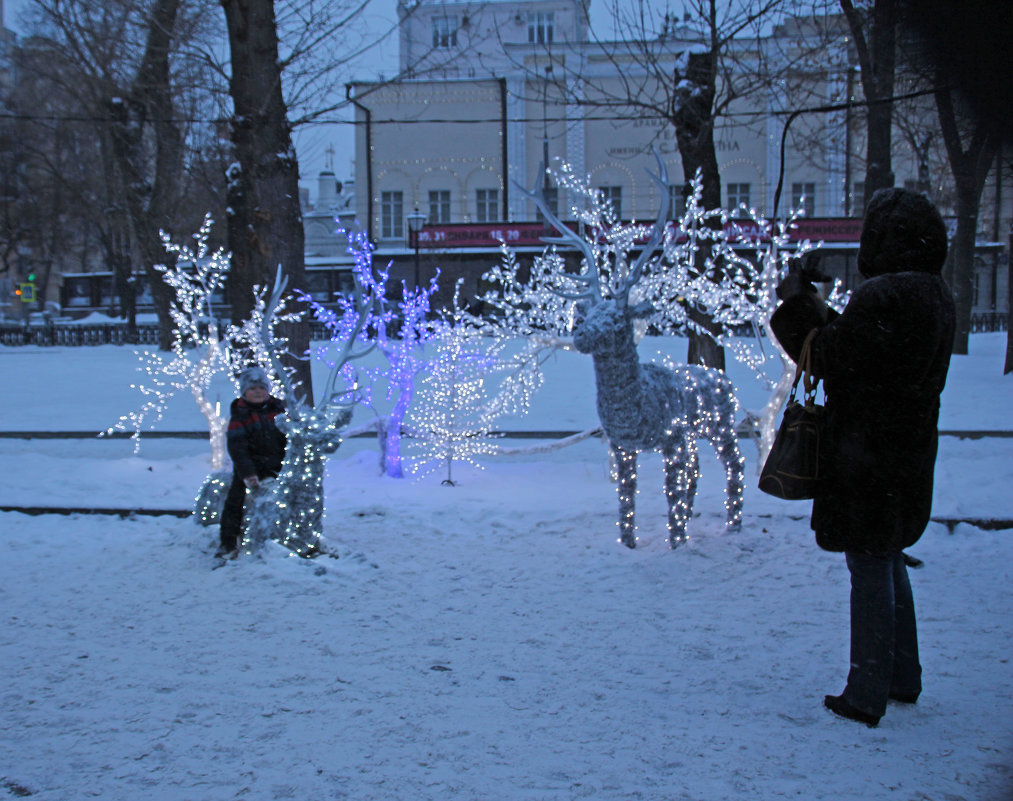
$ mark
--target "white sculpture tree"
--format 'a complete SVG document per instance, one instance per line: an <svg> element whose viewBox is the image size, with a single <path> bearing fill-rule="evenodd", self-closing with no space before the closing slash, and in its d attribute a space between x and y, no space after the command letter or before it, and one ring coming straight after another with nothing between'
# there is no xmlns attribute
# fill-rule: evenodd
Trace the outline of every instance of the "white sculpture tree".
<svg viewBox="0 0 1013 801"><path fill-rule="evenodd" d="M214 293L221 288L230 265L230 256L221 249L209 254L208 240L212 224L211 216L207 215L198 233L193 236L197 248L174 244L164 231L161 236L167 254L175 257L173 265L155 265L175 294L169 310L175 326L169 356L156 352L136 351L142 363L140 369L148 376L148 382L135 385L145 399L140 408L123 416L104 433L131 430L136 452L139 448L142 430L152 430L162 418L170 400L178 392L190 392L207 422L211 447L211 471L221 471L226 463L225 431L229 419L222 414L220 398L211 398L212 380L221 373L232 381L233 388L237 391L235 355L215 316L211 301Z"/></svg>
<svg viewBox="0 0 1013 801"><path fill-rule="evenodd" d="M502 358L503 342L486 336L481 325L462 308L458 281L452 307L444 313L433 341L437 348L436 357L428 364L426 377L422 381L418 401L412 409L409 421L412 451L416 456L412 471L421 476L428 475L445 468L444 485L454 486L453 466L456 461L481 467L475 457L482 454L493 454L498 451L492 435L494 421L509 410L496 395L491 398L487 389L510 364Z"/></svg>

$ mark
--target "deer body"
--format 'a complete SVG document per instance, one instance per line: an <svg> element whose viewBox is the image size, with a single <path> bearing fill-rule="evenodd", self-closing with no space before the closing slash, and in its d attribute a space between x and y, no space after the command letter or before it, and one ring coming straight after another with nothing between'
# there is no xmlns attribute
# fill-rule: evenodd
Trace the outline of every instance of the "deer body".
<svg viewBox="0 0 1013 801"><path fill-rule="evenodd" d="M265 482L265 489L254 494L252 502L248 504L243 549L247 552L257 551L269 537L300 556L312 556L319 552L323 521L323 482L326 460L341 444L340 432L350 420L351 412L345 412L335 417L314 408L305 406L298 409L298 417L279 418L278 426L287 436L286 451L279 478L271 482Z"/></svg>
<svg viewBox="0 0 1013 801"><path fill-rule="evenodd" d="M735 405L732 384L722 372L697 365L669 369L660 365L639 362L633 331L634 312L608 299L593 305L574 330L574 344L578 351L592 355L594 363L599 417L604 430L616 454L619 468L619 514L620 542L632 548L636 545L635 525L636 463L640 451L661 450L665 465L665 489L668 502L669 545L673 548L686 540L686 526L692 514L698 466L697 439L707 439L714 448L726 471L727 525L733 529L741 523L743 479L743 462L734 428Z"/></svg>

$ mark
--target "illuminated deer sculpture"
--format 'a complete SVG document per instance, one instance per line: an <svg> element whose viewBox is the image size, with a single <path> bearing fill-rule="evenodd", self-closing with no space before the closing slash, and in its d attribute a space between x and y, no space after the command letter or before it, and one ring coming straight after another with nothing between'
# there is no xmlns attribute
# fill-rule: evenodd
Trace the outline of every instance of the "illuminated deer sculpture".
<svg viewBox="0 0 1013 801"><path fill-rule="evenodd" d="M636 547L635 504L638 453L647 450L660 450L664 458L669 544L673 549L686 540L687 524L692 515L698 475L697 439L706 439L714 448L726 472L726 518L729 529L737 529L742 522L743 460L738 447L734 423L736 407L731 381L720 371L693 364L672 368L639 361L634 334L634 320L650 316L654 310L649 304L630 305L630 292L643 277L648 263L664 237L668 194L667 171L659 156L661 177L650 174L661 190L662 206L648 241L632 265L600 263L603 258L593 244L573 231L554 215L540 193L517 187L532 200L559 235L543 241L577 248L583 255L582 273L568 278L582 288L574 293L556 293L580 301L573 336L574 348L593 357L597 391L597 407L601 424L618 461L620 542L630 548ZM610 275L607 295L603 294L600 276L603 271Z"/></svg>
<svg viewBox="0 0 1013 801"><path fill-rule="evenodd" d="M279 356L281 348L275 340L271 322L278 311L287 281L279 268L262 327L262 337L275 372L284 387L287 415L276 422L288 439L280 475L256 490L247 506L243 551L249 553L257 551L269 537L302 558L324 553L335 554L327 549L322 540L324 467L327 457L339 448L342 432L349 423L358 395L354 380L345 369L351 361L366 355L376 345L361 338L375 303L375 298L363 295L361 285L357 284L354 299L341 299L344 327L336 343L339 349L317 403L313 406L297 395L288 373Z"/></svg>

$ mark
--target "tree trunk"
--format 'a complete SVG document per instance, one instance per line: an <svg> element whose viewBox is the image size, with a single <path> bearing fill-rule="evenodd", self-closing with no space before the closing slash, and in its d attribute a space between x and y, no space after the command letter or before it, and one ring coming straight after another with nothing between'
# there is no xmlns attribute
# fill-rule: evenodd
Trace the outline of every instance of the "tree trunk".
<svg viewBox="0 0 1013 801"><path fill-rule="evenodd" d="M1013 316L1013 280L1009 280L1013 277L1013 267L1010 263L1013 259L1013 225L1011 227L1008 239L1007 281L1008 295L1007 318L1007 346L1003 373L1006 374L1013 372L1013 325L1010 324L1010 317Z"/></svg>
<svg viewBox="0 0 1013 801"><path fill-rule="evenodd" d="M978 198L967 192L957 192L957 222L956 231L951 241L944 273L954 297L956 316L956 323L953 353L967 355L969 345L970 323L973 301L974 267L974 250L979 206Z"/></svg>
<svg viewBox="0 0 1013 801"><path fill-rule="evenodd" d="M853 36L858 55L863 93L868 104L866 171L862 212L877 189L892 187L894 183L891 152L892 146L892 98L894 89L898 0L875 0L869 19L855 8L851 0L839 0Z"/></svg>
<svg viewBox="0 0 1013 801"><path fill-rule="evenodd" d="M682 162L684 177L687 185L700 169L703 183L701 203L706 210L721 207L721 183L714 139L713 105L715 94L715 55L711 52L689 53L685 74L675 72L674 79L677 87L673 95L675 99L671 117ZM690 331L687 361L725 370L725 352L711 336ZM716 330L710 318L690 309L690 318L707 330ZM695 257L700 269L709 255L705 246L700 248ZM711 220L711 224L720 226L720 221Z"/></svg>
<svg viewBox="0 0 1013 801"><path fill-rule="evenodd" d="M159 0L152 15L145 58L135 83L135 91L148 108L156 142L154 172L147 224L141 249L143 261L159 323L159 347L168 350L172 340L171 332L174 324L168 311L175 294L153 265L165 262L166 256L158 234L160 230L170 230L176 204L180 199L180 180L183 169L183 138L174 119L174 105L172 97L169 56L180 0Z"/></svg>
<svg viewBox="0 0 1013 801"><path fill-rule="evenodd" d="M235 160L228 171L228 238L233 261L226 288L234 322L244 319L253 308L253 285L271 286L279 265L293 287L305 287L304 237L298 187L298 165L291 138L291 129L283 96L273 0L220 0L227 22L231 60L230 92L234 106L231 134ZM299 382L307 403L313 403L309 361L301 358L309 348L309 322L279 326L281 335L287 338L290 356L285 356L285 364L295 370L294 380Z"/></svg>
<svg viewBox="0 0 1013 801"><path fill-rule="evenodd" d="M180 0L159 0L152 9L144 56L136 74L128 98L111 100L110 111L114 121L111 127L113 150L124 186L123 190L135 244L145 269L159 322L159 348L167 351L171 346L173 323L168 308L173 294L153 265L164 262L166 255L161 245L159 231L170 227L173 207L178 198L180 174L183 168L181 135L174 120L169 58ZM145 135L150 130L154 134L154 165L150 164L145 154ZM137 296L133 282L124 280L131 294Z"/></svg>
<svg viewBox="0 0 1013 801"><path fill-rule="evenodd" d="M940 126L956 188L957 202L957 229L949 250L944 276L954 294L956 313L956 330L953 354L968 354L968 349L973 299L974 261L974 250L981 193L1001 140L991 119L983 118L973 122L961 118L956 109L951 91L943 87L935 92L935 96ZM936 86L946 87L946 76L940 71L936 76ZM964 148L961 127L970 131L970 143Z"/></svg>

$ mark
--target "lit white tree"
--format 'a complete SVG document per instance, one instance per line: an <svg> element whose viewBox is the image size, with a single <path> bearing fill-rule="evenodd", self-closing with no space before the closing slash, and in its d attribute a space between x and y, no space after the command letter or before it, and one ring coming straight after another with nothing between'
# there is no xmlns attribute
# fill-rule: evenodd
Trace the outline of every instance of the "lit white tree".
<svg viewBox="0 0 1013 801"><path fill-rule="evenodd" d="M235 356L216 319L211 301L214 293L221 288L230 265L229 255L221 249L209 253L208 240L213 221L207 214L200 229L193 237L197 248L173 243L169 234L162 232L161 237L167 254L175 257L172 265L155 265L176 295L169 308L174 325L171 352L167 356L157 352L136 351L141 363L139 369L147 376L147 382L133 385L145 399L140 408L123 416L104 433L131 430L136 453L139 449L142 430L152 430L162 418L170 400L179 392L190 392L207 422L211 446L211 467L213 471L222 471L227 459L225 436L228 418L222 415L220 399L211 397L212 382L217 375L224 374L237 390Z"/></svg>
<svg viewBox="0 0 1013 801"><path fill-rule="evenodd" d="M445 468L444 485L454 485L453 466L456 461L481 467L475 456L497 453L493 430L493 422L508 411L509 405L490 398L489 387L494 385L507 364L502 357L504 342L484 335L482 326L461 307L460 280L455 289L453 305L443 315L435 337L436 356L429 364L421 384L418 400L409 414L410 443L414 454L413 472L423 477Z"/></svg>

